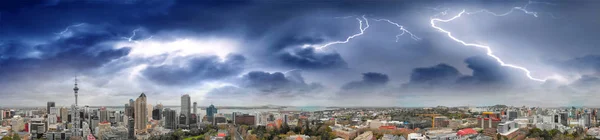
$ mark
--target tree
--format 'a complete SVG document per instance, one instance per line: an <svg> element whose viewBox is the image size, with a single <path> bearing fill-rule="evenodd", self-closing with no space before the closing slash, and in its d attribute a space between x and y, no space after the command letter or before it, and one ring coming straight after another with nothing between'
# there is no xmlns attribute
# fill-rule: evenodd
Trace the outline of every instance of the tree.
<svg viewBox="0 0 600 140"><path fill-rule="evenodd" d="M549 137L553 137L560 133L560 131L556 129L551 129L553 130L548 131L548 134L551 136Z"/></svg>
<svg viewBox="0 0 600 140"><path fill-rule="evenodd" d="M543 135L543 131L541 129L537 128L532 128L534 129L529 130L529 132L527 136L530 137L535 138L539 137Z"/></svg>
<svg viewBox="0 0 600 140"><path fill-rule="evenodd" d="M18 135L20 134L14 133L13 132L12 140L21 140L20 136Z"/></svg>

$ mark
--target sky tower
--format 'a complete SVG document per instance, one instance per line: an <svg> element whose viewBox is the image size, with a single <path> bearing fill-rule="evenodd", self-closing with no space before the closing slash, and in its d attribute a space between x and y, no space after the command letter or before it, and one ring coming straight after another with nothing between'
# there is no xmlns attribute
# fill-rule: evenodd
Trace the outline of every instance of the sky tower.
<svg viewBox="0 0 600 140"><path fill-rule="evenodd" d="M79 88L77 86L78 84L77 83L78 81L76 76L75 78L75 82L73 90L74 90L75 100L75 106L79 105L78 104L78 92Z"/></svg>

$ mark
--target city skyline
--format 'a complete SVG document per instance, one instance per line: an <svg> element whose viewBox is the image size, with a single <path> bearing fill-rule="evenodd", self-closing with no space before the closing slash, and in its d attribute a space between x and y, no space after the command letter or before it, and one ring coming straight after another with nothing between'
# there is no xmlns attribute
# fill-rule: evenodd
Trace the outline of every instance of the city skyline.
<svg viewBox="0 0 600 140"><path fill-rule="evenodd" d="M256 1L240 2L198 1L134 1L120 2L110 1L88 2L51 1L39 2L8 2L0 10L0 78L0 107L49 107L51 103L56 107L85 106L121 106L131 99L135 100L144 94L144 104L172 106L185 104L188 118L191 104L206 107L212 104L220 106L341 106L420 107L449 106L489 106L499 104L517 106L561 107L580 106L600 107L597 101L600 82L600 40L595 38L600 35L600 20L593 18L599 11L600 2L588 1L569 2L561 1L511 1L501 2L479 1L381 1L290 2Z"/></svg>

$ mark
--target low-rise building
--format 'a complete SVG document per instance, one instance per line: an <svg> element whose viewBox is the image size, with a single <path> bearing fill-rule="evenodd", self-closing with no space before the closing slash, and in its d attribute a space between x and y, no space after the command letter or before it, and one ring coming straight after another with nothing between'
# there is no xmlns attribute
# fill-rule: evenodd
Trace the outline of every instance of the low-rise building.
<svg viewBox="0 0 600 140"><path fill-rule="evenodd" d="M362 134L357 136L354 140L372 140L373 138L373 132L371 131L367 131Z"/></svg>
<svg viewBox="0 0 600 140"><path fill-rule="evenodd" d="M310 139L310 137L306 135L291 135L293 136L289 136L288 139L289 140L306 140Z"/></svg>

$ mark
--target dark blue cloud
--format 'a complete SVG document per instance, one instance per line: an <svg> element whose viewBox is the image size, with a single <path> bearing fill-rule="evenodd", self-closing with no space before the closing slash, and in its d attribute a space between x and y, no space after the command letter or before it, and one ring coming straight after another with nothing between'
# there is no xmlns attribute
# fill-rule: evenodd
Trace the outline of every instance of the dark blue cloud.
<svg viewBox="0 0 600 140"><path fill-rule="evenodd" d="M570 84L570 86L580 89L588 89L598 87L596 86L600 84L600 78L596 76L588 75L583 75L583 76Z"/></svg>
<svg viewBox="0 0 600 140"><path fill-rule="evenodd" d="M313 83L308 84L303 81L293 80L298 78L291 79L280 72L276 72L272 73L260 71L252 71L243 76L242 83L243 87L257 90L263 93L274 94L294 94L307 93L322 88L321 84Z"/></svg>
<svg viewBox="0 0 600 140"><path fill-rule="evenodd" d="M363 76L361 81L354 81L347 83L341 87L344 90L371 90L376 88L380 88L384 86L388 83L389 79L389 77L385 74L373 72L362 73Z"/></svg>
<svg viewBox="0 0 600 140"><path fill-rule="evenodd" d="M588 55L581 57L577 57L564 61L559 61L549 62L560 68L581 73L596 74L600 74L600 55Z"/></svg>
<svg viewBox="0 0 600 140"><path fill-rule="evenodd" d="M464 61L473 72L471 75L463 75L455 68L446 64L439 64L435 66L423 68L415 68L411 74L410 82L403 84L403 87L411 89L425 89L446 88L473 89L480 89L490 87L504 87L509 86L514 79L512 77L508 72L508 68L503 67L491 58L484 56L476 56L468 58Z"/></svg>
<svg viewBox="0 0 600 140"><path fill-rule="evenodd" d="M494 84L508 84L512 80L510 75L507 70L507 67L503 67L497 62L491 58L486 56L473 56L475 57L470 57L465 60L465 63L468 63L467 67L473 70L472 76L467 76L461 77L458 81L458 83L463 84L487 85Z"/></svg>
<svg viewBox="0 0 600 140"><path fill-rule="evenodd" d="M321 69L342 68L346 68L347 66L346 62L342 58L338 53L315 52L315 49L311 47L305 48L294 48L289 51L285 51L281 53L277 56L283 65L288 66L293 68L306 69Z"/></svg>
<svg viewBox="0 0 600 140"><path fill-rule="evenodd" d="M185 64L176 64L156 66L151 66L143 70L142 74L147 78L158 84L172 86L183 86L192 85L209 80L216 80L239 74L243 70L246 59L243 55L229 55L223 62L216 56L192 56L181 59L185 60Z"/></svg>
<svg viewBox="0 0 600 140"><path fill-rule="evenodd" d="M410 78L409 83L405 84L405 86L414 87L426 87L445 86L449 86L454 84L458 78L463 75L455 68L446 64L439 64L431 67L421 68L415 68L412 72Z"/></svg>
<svg viewBox="0 0 600 140"><path fill-rule="evenodd" d="M41 43L26 43L16 40L11 40L0 46L0 76L6 77L1 80L9 79L18 80L36 77L40 79L68 74L71 76L82 74L101 67L105 64L128 55L131 49L127 48L115 48L112 42L120 40L120 37L116 36L115 32L103 27L90 26L85 29L77 30L72 30L67 33L70 35L58 35L54 38Z"/></svg>

